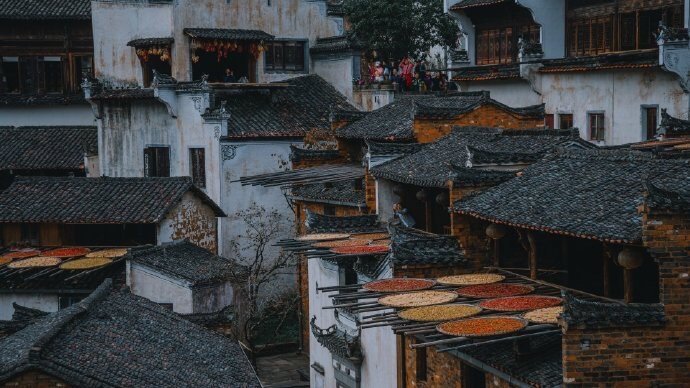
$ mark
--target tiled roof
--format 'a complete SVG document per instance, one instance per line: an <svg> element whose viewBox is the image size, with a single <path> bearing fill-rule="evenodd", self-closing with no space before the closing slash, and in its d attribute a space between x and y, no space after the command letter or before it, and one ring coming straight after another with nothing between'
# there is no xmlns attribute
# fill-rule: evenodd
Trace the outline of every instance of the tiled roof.
<svg viewBox="0 0 690 388"><path fill-rule="evenodd" d="M336 133L338 137L354 139L367 139L383 141L402 140L410 140L414 139L412 128L413 122L414 102L416 100L434 98L426 95L411 95L407 96L399 96L391 103L367 114L363 118L337 130Z"/></svg>
<svg viewBox="0 0 690 388"><path fill-rule="evenodd" d="M14 312L11 320L0 320L0 338L7 336L21 330L34 323L39 319L44 317L50 313L39 310L22 306L13 302L12 305Z"/></svg>
<svg viewBox="0 0 690 388"><path fill-rule="evenodd" d="M328 0L327 3L327 15L330 16L338 16L340 17L345 16L345 13L343 5L343 0Z"/></svg>
<svg viewBox="0 0 690 388"><path fill-rule="evenodd" d="M251 365L237 342L189 322L176 314L152 302L123 291L111 290L111 282L107 281L91 295L77 304L44 317L22 330L0 341L0 382L28 370L38 370L60 379L73 386L92 387L130 387L190 386L223 387L228 386L257 387L261 385Z"/></svg>
<svg viewBox="0 0 690 388"><path fill-rule="evenodd" d="M650 50L604 54L596 56L567 58L548 60L543 61L543 66L538 70L543 73L568 72L601 70L622 69L649 68L659 67L658 49Z"/></svg>
<svg viewBox="0 0 690 388"><path fill-rule="evenodd" d="M255 41L264 41L273 40L274 36L260 30L242 29L231 29L209 28L185 28L184 33L193 38L204 39L240 40Z"/></svg>
<svg viewBox="0 0 690 388"><path fill-rule="evenodd" d="M353 181L343 181L326 184L321 183L297 186L293 186L290 197L294 200L299 200L309 202L323 203L347 206L351 206L363 208L366 207L366 201L364 189L357 190Z"/></svg>
<svg viewBox="0 0 690 388"><path fill-rule="evenodd" d="M317 341L320 344L331 352L331 354L347 359L355 363L361 363L363 358L361 349L359 336L351 336L339 329L334 325L326 329L319 328L316 324L316 315L310 321L311 330Z"/></svg>
<svg viewBox="0 0 690 388"><path fill-rule="evenodd" d="M522 346L528 349L526 354L518 349L513 341L505 341L489 344L484 344L463 349L459 351L477 360L510 376L515 380L523 382L531 386L549 388L563 386L563 370L562 363L563 355L561 347L561 336L558 332L552 334L523 339Z"/></svg>
<svg viewBox="0 0 690 388"><path fill-rule="evenodd" d="M290 156L290 160L293 162L298 162L308 160L317 160L321 161L336 160L340 158L339 150L336 149L332 150L308 149L301 148L291 145L290 147L291 151Z"/></svg>
<svg viewBox="0 0 690 388"><path fill-rule="evenodd" d="M150 88L127 88L125 89L103 89L96 94L90 97L95 100L123 100L146 99L150 99L154 98L154 90Z"/></svg>
<svg viewBox="0 0 690 388"><path fill-rule="evenodd" d="M93 127L10 127L8 128L0 128L0 170L84 170L84 154L92 154L97 152L97 129Z"/></svg>
<svg viewBox="0 0 690 388"><path fill-rule="evenodd" d="M56 20L63 20L76 19L87 20L91 18L91 0L0 0L0 19Z"/></svg>
<svg viewBox="0 0 690 388"><path fill-rule="evenodd" d="M450 236L443 236L425 232L419 230L408 228L398 224L390 224L389 229L392 238L391 253L391 258L394 264L401 265L415 265L422 264L445 265L464 265L467 261L461 251L457 238Z"/></svg>
<svg viewBox="0 0 690 388"><path fill-rule="evenodd" d="M454 179L455 167L468 167L468 146L476 150L488 151L496 155L500 155L502 160L508 157L518 159L520 154L543 155L550 150L579 141L571 131L543 130L504 130L496 128L468 127L459 127L454 129L452 133L432 143L425 144L420 150L410 155L396 159L372 168L371 172L373 176L398 182L426 187L446 187L449 180ZM470 171L460 169L461 174L467 175ZM478 172L477 178L485 175ZM501 160L497 160L495 164L500 164Z"/></svg>
<svg viewBox="0 0 690 388"><path fill-rule="evenodd" d="M74 105L79 104L86 105L87 102L82 92L78 94L47 94L35 95L29 94L25 95L21 94L0 94L0 106L25 106L56 105Z"/></svg>
<svg viewBox="0 0 690 388"><path fill-rule="evenodd" d="M307 210L306 225L310 233L329 233L333 232L342 233L359 233L381 231L384 229L379 222L377 215L347 216L342 217L336 216L329 216L317 214Z"/></svg>
<svg viewBox="0 0 690 388"><path fill-rule="evenodd" d="M398 97L391 103L367 114L362 118L337 130L336 135L341 138L354 139L364 139L378 141L407 141L414 140L413 127L414 119L419 117L436 118L449 118L469 112L483 105L490 104L511 113L527 117L543 117L544 113L543 105L520 108L512 108L491 99L488 92L460 92L444 96L422 95L406 95Z"/></svg>
<svg viewBox="0 0 690 388"><path fill-rule="evenodd" d="M289 84L287 88L276 90L271 93L263 93L247 91L241 97L233 96L227 102L227 109L230 114L228 133L228 138L297 137L303 137L308 130L330 130L330 110L345 109L354 110L355 108L347 101L346 97L337 91L333 86L317 75L307 75L290 79L282 82Z"/></svg>
<svg viewBox="0 0 690 388"><path fill-rule="evenodd" d="M406 155L414 153L420 150L423 146L423 144L417 143L388 143L371 141L367 141L368 148L371 155L384 156L389 156Z"/></svg>
<svg viewBox="0 0 690 388"><path fill-rule="evenodd" d="M342 35L340 36L336 36L324 38L318 38L315 43L310 49L310 54L324 54L346 52L350 51L356 48L356 45L352 43L346 35Z"/></svg>
<svg viewBox="0 0 690 388"><path fill-rule="evenodd" d="M621 304L605 303L581 300L568 293L564 293L564 311L562 315L563 320L569 326L585 328L626 327L659 325L665 323L665 316L663 304Z"/></svg>
<svg viewBox="0 0 690 388"><path fill-rule="evenodd" d="M192 286L221 283L231 279L233 274L232 265L230 261L192 243L185 239L175 242L133 251L128 255L128 259L135 262L160 271L170 276L188 281Z"/></svg>
<svg viewBox="0 0 690 388"><path fill-rule="evenodd" d="M181 201L185 193L191 192L212 208L218 217L223 217L224 213L204 192L194 186L190 177L158 178L91 178L69 177L64 178L48 177L19 177L6 189L0 192L0 223L71 223L78 224L105 223L112 224L135 223L157 223L164 219L168 212Z"/></svg>
<svg viewBox="0 0 690 388"><path fill-rule="evenodd" d="M690 210L690 190L683 191L675 190L669 190L659 187L658 187L651 182L646 182L645 187L645 204L651 208L658 210L664 210L672 212L681 212Z"/></svg>
<svg viewBox="0 0 690 388"><path fill-rule="evenodd" d="M450 7L450 10L462 10L468 8L484 6L496 4L501 3L507 0L460 0L455 4Z"/></svg>
<svg viewBox="0 0 690 388"><path fill-rule="evenodd" d="M494 65L480 66L464 67L452 69L453 74L452 81L481 81L488 80L511 79L520 79L520 71L519 64L511 65Z"/></svg>
<svg viewBox="0 0 690 388"><path fill-rule="evenodd" d="M377 279L382 272L392 263L391 259L391 255L377 255L375 256L359 256L353 265L353 270L362 275L372 280Z"/></svg>
<svg viewBox="0 0 690 388"><path fill-rule="evenodd" d="M642 229L642 216L637 210L644 200L645 182L668 191L690 194L690 160L655 159L652 155L623 149L619 150L596 150L560 151L525 169L520 176L454 204L455 211L495 222L547 232L620 243L634 243L641 241Z"/></svg>
<svg viewBox="0 0 690 388"><path fill-rule="evenodd" d="M690 121L677 118L673 117L668 114L666 109L661 109L661 122L659 128L658 133L669 137L686 136L690 136Z"/></svg>
<svg viewBox="0 0 690 388"><path fill-rule="evenodd" d="M135 47L161 46L171 45L174 41L174 37L156 37L152 38L145 38L135 39L128 42L126 46Z"/></svg>

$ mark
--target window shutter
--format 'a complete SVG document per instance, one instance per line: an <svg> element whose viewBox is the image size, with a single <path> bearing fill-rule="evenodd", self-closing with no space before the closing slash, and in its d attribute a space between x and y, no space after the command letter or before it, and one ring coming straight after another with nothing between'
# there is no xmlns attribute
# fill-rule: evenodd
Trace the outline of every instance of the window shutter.
<svg viewBox="0 0 690 388"><path fill-rule="evenodd" d="M156 176L163 177L170 177L170 167L169 148L165 147L166 148L162 147L157 149L157 164L158 170Z"/></svg>

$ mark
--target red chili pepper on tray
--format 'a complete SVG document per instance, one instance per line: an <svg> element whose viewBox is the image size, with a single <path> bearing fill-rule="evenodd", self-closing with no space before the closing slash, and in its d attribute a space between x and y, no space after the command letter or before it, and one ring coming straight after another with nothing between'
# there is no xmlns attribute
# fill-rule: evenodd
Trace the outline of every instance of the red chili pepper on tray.
<svg viewBox="0 0 690 388"><path fill-rule="evenodd" d="M517 296L513 297L500 298L482 301L479 305L481 307L487 309L499 311L512 311L516 312L521 311L526 311L555 306L560 305L562 301L560 298L547 296Z"/></svg>

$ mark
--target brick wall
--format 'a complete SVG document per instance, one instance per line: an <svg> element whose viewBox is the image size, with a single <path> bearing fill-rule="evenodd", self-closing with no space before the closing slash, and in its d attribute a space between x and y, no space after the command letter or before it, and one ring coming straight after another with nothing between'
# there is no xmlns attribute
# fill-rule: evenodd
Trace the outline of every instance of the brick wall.
<svg viewBox="0 0 690 388"><path fill-rule="evenodd" d="M485 233L485 229L488 223L469 216L458 214L452 211L451 216L451 235L457 238L465 256L471 261L471 268L477 270L484 266L489 264L488 259L488 255L490 251L490 242ZM465 197L470 194L485 189L476 187L454 187L451 182L450 189L450 203L453 207L453 203Z"/></svg>
<svg viewBox="0 0 690 388"><path fill-rule="evenodd" d="M480 126L519 129L525 129L543 127L544 123L543 119L522 116L511 113L493 105L486 104L470 112L455 117L451 119L446 119L424 118L418 117L414 119L413 131L418 142L423 143L427 143L432 142L450 133L453 126Z"/></svg>
<svg viewBox="0 0 690 388"><path fill-rule="evenodd" d="M301 325L302 348L304 352L309 353L310 326L309 321L310 314L309 309L309 292L308 269L308 260L306 256L300 254L299 261L298 285L300 296L301 317L299 317Z"/></svg>
<svg viewBox="0 0 690 388"><path fill-rule="evenodd" d="M370 214L375 214L377 210L377 206L376 205L377 201L376 182L375 178L370 174L367 168L365 176L365 192L366 204L368 208Z"/></svg>
<svg viewBox="0 0 690 388"><path fill-rule="evenodd" d="M587 328L568 328L563 337L564 360L564 381L570 385L610 385L624 387L671 386L686 386L690 380L690 214L672 215L647 211L643 218L643 241L651 255L659 264L660 288L660 300L664 305L667 321L663 326L655 327L591 329Z"/></svg>
<svg viewBox="0 0 690 388"><path fill-rule="evenodd" d="M15 388L55 388L59 387L63 388L71 386L61 380L47 374L35 370L31 370L18 375L6 381L0 382L0 386L8 388L10 387Z"/></svg>
<svg viewBox="0 0 690 388"><path fill-rule="evenodd" d="M406 385L407 388L428 388L437 387L450 388L454 387L458 388L462 388L462 364L459 359L447 353L437 353L434 347L426 347L426 379L420 380L417 375L417 358L419 354L417 350L410 349L409 345L416 342L414 338L406 337L403 342L405 357L405 367L406 371L405 375Z"/></svg>

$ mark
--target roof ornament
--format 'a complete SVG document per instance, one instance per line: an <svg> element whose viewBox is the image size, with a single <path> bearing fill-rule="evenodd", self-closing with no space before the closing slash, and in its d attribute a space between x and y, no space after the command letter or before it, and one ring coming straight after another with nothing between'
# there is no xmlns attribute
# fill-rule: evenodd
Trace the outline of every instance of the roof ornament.
<svg viewBox="0 0 690 388"><path fill-rule="evenodd" d="M156 88L163 85L173 85L177 83L177 80L170 75L164 74L155 69L151 72L153 72L153 78L152 85L155 89Z"/></svg>
<svg viewBox="0 0 690 388"><path fill-rule="evenodd" d="M526 61L540 59L544 56L542 44L538 42L531 42L527 37L521 36L518 40L519 58L520 56L521 61Z"/></svg>

